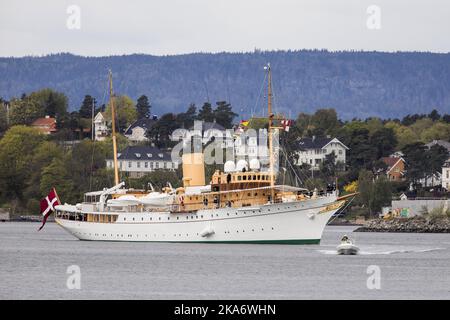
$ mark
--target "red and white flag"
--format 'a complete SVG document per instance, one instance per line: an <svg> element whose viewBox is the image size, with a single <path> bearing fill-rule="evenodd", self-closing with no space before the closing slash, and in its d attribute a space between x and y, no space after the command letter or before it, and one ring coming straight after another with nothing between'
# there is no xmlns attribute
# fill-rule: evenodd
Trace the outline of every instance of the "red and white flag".
<svg viewBox="0 0 450 320"><path fill-rule="evenodd" d="M293 121L291 120L282 120L281 123L283 127L284 131L289 132L290 126L292 125Z"/></svg>
<svg viewBox="0 0 450 320"><path fill-rule="evenodd" d="M40 213L44 216L42 225L41 226L38 231L40 231L44 226L46 222L49 215L54 211L55 211L55 206L61 204L59 200L59 198L56 192L55 188L52 188L48 195L43 199L40 202Z"/></svg>

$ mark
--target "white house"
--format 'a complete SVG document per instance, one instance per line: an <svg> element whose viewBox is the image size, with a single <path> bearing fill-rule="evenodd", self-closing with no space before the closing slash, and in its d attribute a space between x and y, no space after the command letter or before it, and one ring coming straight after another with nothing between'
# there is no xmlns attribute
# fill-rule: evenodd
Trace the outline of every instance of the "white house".
<svg viewBox="0 0 450 320"><path fill-rule="evenodd" d="M446 189L448 191L450 191L450 157L445 163L443 167L442 168L442 176L441 174L442 180L442 187Z"/></svg>
<svg viewBox="0 0 450 320"><path fill-rule="evenodd" d="M156 120L148 118L142 118L137 120L129 126L126 130L124 134L130 141L137 142L147 141L148 139L146 135L147 131L156 123Z"/></svg>
<svg viewBox="0 0 450 320"><path fill-rule="evenodd" d="M97 141L101 141L105 139L108 136L109 132L106 120L101 112L98 112L94 119L94 126L95 140Z"/></svg>
<svg viewBox="0 0 450 320"><path fill-rule="evenodd" d="M314 136L311 138L303 138L298 140L298 144L299 151L297 152L298 156L298 161L297 165L308 164L315 170L320 169L320 164L324 162L326 156L334 152L335 156L335 163L340 163L345 166L346 160L346 152L349 148L336 138L318 138Z"/></svg>
<svg viewBox="0 0 450 320"><path fill-rule="evenodd" d="M118 154L118 163L119 171L124 172L126 176L133 178L139 178L150 172L161 170L170 170L172 171L178 168L178 163L173 161L172 161L170 153L162 151L156 147L144 146L129 146L119 153ZM113 159L107 159L106 164L107 168L113 168L114 164Z"/></svg>

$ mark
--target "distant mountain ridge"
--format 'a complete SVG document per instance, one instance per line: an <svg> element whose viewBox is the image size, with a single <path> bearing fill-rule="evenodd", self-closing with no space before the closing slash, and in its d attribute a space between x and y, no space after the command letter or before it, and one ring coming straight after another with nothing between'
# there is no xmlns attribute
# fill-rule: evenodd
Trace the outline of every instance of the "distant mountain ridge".
<svg viewBox="0 0 450 320"><path fill-rule="evenodd" d="M269 61L272 67L276 110L294 117L300 112L312 112L319 108L335 108L341 118L346 119L376 116L387 118L401 117L414 113L428 113L434 108L443 113L450 111L450 54L415 52L386 53L382 52L331 52L323 50L303 50L299 51L258 51L247 53L197 53L168 56L156 56L140 54L104 57L83 57L65 53L38 57L0 58L0 97L6 99L46 87L61 91L68 96L71 111L78 109L85 94L93 95L101 103L107 101L107 69L112 68L114 77L114 89L117 94L126 94L135 99L143 93L149 97L153 108L152 112L158 114L184 111L191 102L199 107L208 100L214 103L221 100L231 101L234 111L245 118L252 113L261 114L265 109L265 90L262 86L264 75L263 66Z"/></svg>

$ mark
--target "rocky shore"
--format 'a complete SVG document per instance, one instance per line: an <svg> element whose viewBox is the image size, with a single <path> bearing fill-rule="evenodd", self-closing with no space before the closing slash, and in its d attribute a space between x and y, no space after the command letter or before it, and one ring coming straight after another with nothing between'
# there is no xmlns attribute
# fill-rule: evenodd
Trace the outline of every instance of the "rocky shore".
<svg viewBox="0 0 450 320"><path fill-rule="evenodd" d="M400 232L423 233L450 233L450 217L414 217L412 218L395 218L386 220L384 219L375 219L367 221L364 225L353 231L358 232Z"/></svg>

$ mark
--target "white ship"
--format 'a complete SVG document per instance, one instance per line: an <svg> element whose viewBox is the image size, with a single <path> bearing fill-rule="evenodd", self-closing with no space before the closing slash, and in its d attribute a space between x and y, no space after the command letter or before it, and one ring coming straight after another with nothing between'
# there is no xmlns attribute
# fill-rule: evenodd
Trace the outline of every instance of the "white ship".
<svg viewBox="0 0 450 320"><path fill-rule="evenodd" d="M271 71L268 67L268 105L269 125L268 132L269 142L270 166L267 171L260 170L258 162L250 163L250 169L235 168L234 163L227 162L224 167L224 172L216 171L213 175L210 183L206 185L202 153L183 154L183 187L175 189L168 187L159 192L152 191L147 192L123 188L125 183L119 183L115 129L114 120L112 122L115 176L115 186L101 191L85 193L84 202L74 205L56 205L55 221L71 234L81 240L168 242L239 243L319 244L324 229L331 216L345 204L345 197L339 198L336 190L322 193L285 185L276 185L275 181L272 134L280 128L274 125L271 102ZM113 100L111 99L112 119L115 119ZM110 95L112 96L112 82L110 73Z"/></svg>

